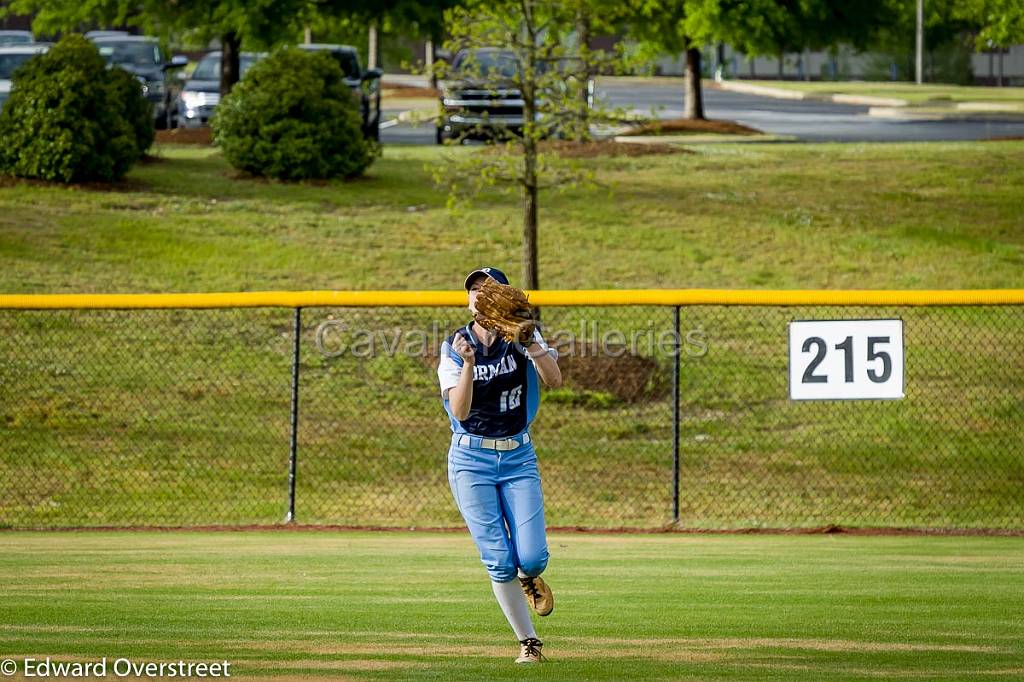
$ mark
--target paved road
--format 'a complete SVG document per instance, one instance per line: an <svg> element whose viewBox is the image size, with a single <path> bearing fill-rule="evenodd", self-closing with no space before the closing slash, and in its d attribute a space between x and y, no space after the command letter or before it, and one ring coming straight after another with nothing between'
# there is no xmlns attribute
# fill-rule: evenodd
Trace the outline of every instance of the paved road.
<svg viewBox="0 0 1024 682"><path fill-rule="evenodd" d="M734 120L771 134L792 135L805 141L878 142L985 139L1002 136L1024 136L1024 118L997 120L968 120L916 121L880 118L867 115L868 107L809 101L781 100L706 88L704 92L706 114L709 118ZM659 107L659 118L677 118L682 116L682 93L675 88L660 86L632 86L617 84L603 88L604 94L613 106L633 106L641 110L649 110L651 106Z"/></svg>
<svg viewBox="0 0 1024 682"><path fill-rule="evenodd" d="M384 108L382 112L381 141L384 145L392 144L435 145L435 131L432 123L420 123L417 127L407 123L392 123L402 109L390 109Z"/></svg>
<svg viewBox="0 0 1024 682"><path fill-rule="evenodd" d="M1004 120L980 120L912 121L867 116L868 107L821 102L781 100L710 89L704 91L706 115L710 118L734 120L771 134L795 136L804 141L875 142L925 141L934 140L971 140L1010 136L1024 136L1024 118L1008 117ZM621 83L605 84L599 87L598 94L614 106L630 107L647 114L654 108L659 118L679 118L682 114L682 90L676 83L663 85L641 85ZM381 132L385 144L434 144L433 128L427 124L416 128L400 123Z"/></svg>

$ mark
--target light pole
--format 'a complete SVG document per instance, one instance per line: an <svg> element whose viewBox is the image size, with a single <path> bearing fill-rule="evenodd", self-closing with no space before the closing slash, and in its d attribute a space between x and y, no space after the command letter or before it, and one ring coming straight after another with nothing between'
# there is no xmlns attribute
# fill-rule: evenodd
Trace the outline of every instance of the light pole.
<svg viewBox="0 0 1024 682"><path fill-rule="evenodd" d="M916 7L916 33L915 78L917 84L922 84L924 79L924 60L923 56L924 50L924 41L923 14L924 0L917 0Z"/></svg>

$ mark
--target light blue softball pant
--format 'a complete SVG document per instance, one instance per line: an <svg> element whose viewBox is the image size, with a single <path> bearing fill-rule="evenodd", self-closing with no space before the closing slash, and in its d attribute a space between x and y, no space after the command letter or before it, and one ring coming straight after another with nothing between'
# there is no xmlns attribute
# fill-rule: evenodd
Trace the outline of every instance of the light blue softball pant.
<svg viewBox="0 0 1024 682"><path fill-rule="evenodd" d="M448 455L449 482L455 501L478 548L481 560L493 582L507 582L516 578L520 568L528 576L535 577L545 570L549 557L546 539L543 497L535 450L531 441L509 452L458 446L455 434Z"/></svg>

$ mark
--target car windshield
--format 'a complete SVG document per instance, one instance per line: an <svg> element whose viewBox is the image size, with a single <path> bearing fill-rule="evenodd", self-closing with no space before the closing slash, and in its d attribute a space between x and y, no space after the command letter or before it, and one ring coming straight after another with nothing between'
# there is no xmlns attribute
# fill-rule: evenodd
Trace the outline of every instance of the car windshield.
<svg viewBox="0 0 1024 682"><path fill-rule="evenodd" d="M159 47L154 43L137 41L127 42L105 42L96 44L100 54L108 64L129 65L140 67L158 66L163 63Z"/></svg>
<svg viewBox="0 0 1024 682"><path fill-rule="evenodd" d="M454 72L466 71L473 75L479 74L484 77L514 78L518 72L518 64L514 54L510 52L492 51L476 51L474 52L462 52L458 54L453 65Z"/></svg>
<svg viewBox="0 0 1024 682"><path fill-rule="evenodd" d="M332 56L337 60L346 78L352 79L356 79L360 77L360 72L358 62L355 54L348 52L331 52Z"/></svg>
<svg viewBox="0 0 1024 682"><path fill-rule="evenodd" d="M29 44L33 42L32 36L28 34L12 33L8 34L0 34L0 45L23 44Z"/></svg>
<svg viewBox="0 0 1024 682"><path fill-rule="evenodd" d="M8 80L12 78L13 71L36 55L32 53L28 54L0 54L0 79Z"/></svg>
<svg viewBox="0 0 1024 682"><path fill-rule="evenodd" d="M335 58L341 66L341 71L345 74L345 78L359 78L359 62L355 59L355 55L350 52L332 52Z"/></svg>
<svg viewBox="0 0 1024 682"><path fill-rule="evenodd" d="M197 80L220 80L221 59L220 55L206 55L200 60L190 78ZM249 68L257 61L256 57L249 55L242 55L240 58L240 77L244 77Z"/></svg>

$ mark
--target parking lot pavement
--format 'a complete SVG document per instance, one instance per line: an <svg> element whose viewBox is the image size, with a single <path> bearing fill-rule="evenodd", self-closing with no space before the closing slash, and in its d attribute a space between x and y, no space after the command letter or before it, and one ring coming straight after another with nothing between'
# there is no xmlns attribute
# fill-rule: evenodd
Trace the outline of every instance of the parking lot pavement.
<svg viewBox="0 0 1024 682"><path fill-rule="evenodd" d="M814 142L885 142L969 140L1024 136L1024 118L1009 116L1003 118L988 116L975 119L937 120L892 119L870 116L868 106L816 101L789 101L706 88L704 92L706 114L709 118L731 120L762 130L766 133ZM680 79L668 79L659 83L657 79L609 79L598 82L598 96L614 107L623 107L664 119L679 118L683 113L683 92ZM434 144L434 129L429 124L416 127L403 122L397 122L381 131L384 144Z"/></svg>

